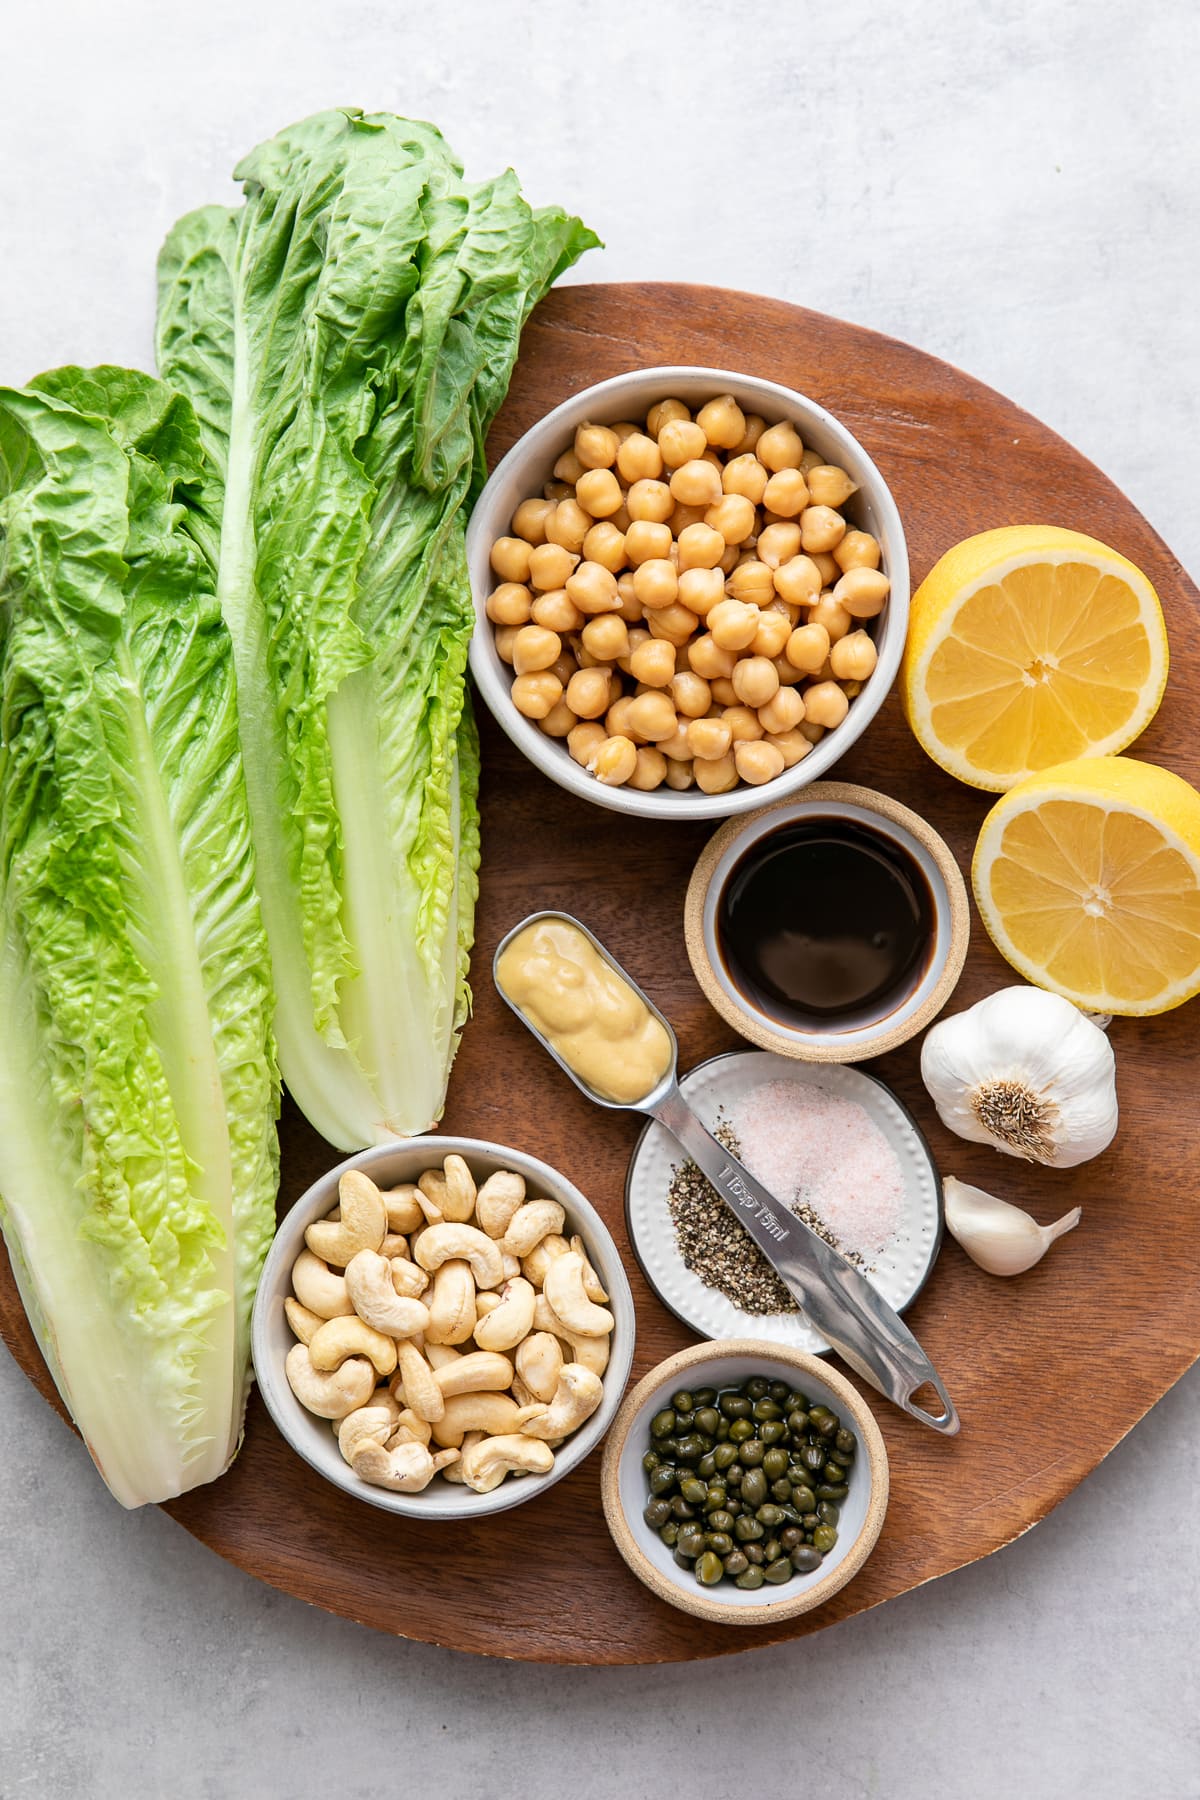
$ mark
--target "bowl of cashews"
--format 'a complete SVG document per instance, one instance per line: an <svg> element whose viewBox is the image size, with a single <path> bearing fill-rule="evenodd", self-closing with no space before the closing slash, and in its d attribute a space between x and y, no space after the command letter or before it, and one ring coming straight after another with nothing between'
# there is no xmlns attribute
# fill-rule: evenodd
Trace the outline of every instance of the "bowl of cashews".
<svg viewBox="0 0 1200 1800"><path fill-rule="evenodd" d="M567 1178L532 1156L485 1141L437 1135L380 1145L348 1158L312 1184L280 1225L260 1280L251 1323L255 1374L268 1411L284 1438L318 1473L355 1497L393 1513L455 1520L500 1511L533 1498L576 1466L597 1446L615 1415L629 1375L635 1338L634 1304L615 1243L597 1212Z"/></svg>

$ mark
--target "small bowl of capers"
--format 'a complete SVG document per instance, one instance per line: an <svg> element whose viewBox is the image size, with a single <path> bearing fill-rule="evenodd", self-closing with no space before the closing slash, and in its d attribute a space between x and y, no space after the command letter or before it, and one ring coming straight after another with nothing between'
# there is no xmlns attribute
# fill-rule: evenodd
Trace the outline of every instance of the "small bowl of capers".
<svg viewBox="0 0 1200 1800"><path fill-rule="evenodd" d="M669 1604L707 1620L746 1626L799 1615L822 1604L854 1577L869 1556L883 1524L889 1489L887 1452L874 1416L851 1382L813 1355L766 1341L735 1340L699 1344L658 1364L626 1397L606 1441L602 1477L604 1511L617 1548L634 1574Z"/></svg>

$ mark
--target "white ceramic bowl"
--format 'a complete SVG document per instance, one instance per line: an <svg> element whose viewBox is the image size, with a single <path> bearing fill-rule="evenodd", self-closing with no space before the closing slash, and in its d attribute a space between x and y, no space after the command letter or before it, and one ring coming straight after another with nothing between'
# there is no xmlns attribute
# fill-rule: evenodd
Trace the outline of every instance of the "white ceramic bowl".
<svg viewBox="0 0 1200 1800"><path fill-rule="evenodd" d="M440 1520L468 1519L502 1511L535 1498L579 1464L600 1442L617 1411L630 1370L635 1338L635 1315L631 1292L615 1243L599 1215L574 1185L550 1166L526 1154L485 1141L438 1135L378 1146L349 1157L315 1182L293 1207L279 1227L260 1280L253 1313L251 1335L255 1374L267 1409L284 1438L318 1473L353 1497L393 1513ZM609 1364L604 1376L604 1397L598 1410L555 1452L554 1468L546 1475L511 1476L486 1495L436 1477L426 1489L413 1495L393 1492L362 1481L343 1459L330 1422L308 1412L294 1396L284 1372L285 1357L295 1341L284 1312L284 1300L291 1292L290 1274L309 1224L326 1216L337 1203L339 1178L349 1169L363 1169L383 1188L414 1180L449 1154L462 1155L479 1183L499 1168L523 1174L531 1198L554 1198L566 1209L568 1233L578 1232L608 1293L615 1320Z"/></svg>
<svg viewBox="0 0 1200 1800"><path fill-rule="evenodd" d="M866 1561L881 1531L889 1493L888 1459L881 1432L865 1400L843 1375L804 1352L751 1338L695 1345L659 1363L631 1392L622 1406L605 1445L601 1492L606 1518L618 1549L633 1573L670 1605L711 1621L744 1627L796 1616L817 1607L847 1584ZM824 1402L854 1432L859 1444L847 1497L840 1503L839 1540L812 1574L794 1576L785 1584L744 1591L726 1579L712 1588L699 1585L692 1574L675 1563L672 1552L642 1517L649 1493L642 1458L650 1444L649 1422L679 1388L728 1388L759 1374L795 1385L812 1402Z"/></svg>
<svg viewBox="0 0 1200 1800"><path fill-rule="evenodd" d="M542 772L579 797L611 809L649 818L692 820L741 814L790 795L825 774L861 735L884 702L896 676L906 637L909 603L909 567L903 528L891 491L865 449L836 418L811 399L768 380L717 369L667 366L633 371L585 389L550 412L519 440L497 466L474 509L467 535L467 556L477 613L470 650L470 669L487 705L509 737ZM892 589L875 629L878 664L841 724L826 735L806 758L765 787L740 786L723 795L706 795L698 789L643 791L600 784L571 758L564 744L547 736L515 708L510 697L512 672L498 655L484 605L495 582L489 561L493 541L509 532L512 515L520 501L539 492L582 421L608 422L644 417L651 405L670 394L692 405L729 391L745 409L773 422L790 419L806 444L846 470L859 487L846 509L853 522L878 538Z"/></svg>

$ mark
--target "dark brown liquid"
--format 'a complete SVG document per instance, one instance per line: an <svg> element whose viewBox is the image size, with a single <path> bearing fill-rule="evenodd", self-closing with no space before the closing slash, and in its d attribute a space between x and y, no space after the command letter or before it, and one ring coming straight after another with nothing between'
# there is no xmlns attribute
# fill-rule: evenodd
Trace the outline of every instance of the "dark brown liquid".
<svg viewBox="0 0 1200 1800"><path fill-rule="evenodd" d="M833 1019L865 1022L887 1015L910 994L920 978L932 947L934 915L929 885L915 861L890 839L856 823L829 817L786 826L760 840L734 868L721 897L717 939L731 979L754 1007L782 1022L803 1027Z"/></svg>

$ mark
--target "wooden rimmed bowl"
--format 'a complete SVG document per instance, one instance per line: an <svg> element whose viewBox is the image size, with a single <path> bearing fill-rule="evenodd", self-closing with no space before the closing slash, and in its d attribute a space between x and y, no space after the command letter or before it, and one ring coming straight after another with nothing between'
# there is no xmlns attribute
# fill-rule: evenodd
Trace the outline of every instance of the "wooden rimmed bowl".
<svg viewBox="0 0 1200 1800"><path fill-rule="evenodd" d="M866 1402L846 1378L813 1355L759 1339L741 1339L695 1345L659 1363L625 1398L606 1440L602 1469L602 1498L606 1519L617 1549L638 1579L668 1604L711 1622L746 1627L792 1618L817 1608L854 1578L872 1551L884 1522L889 1490L888 1458L881 1432ZM796 1574L786 1584L743 1592L729 1580L707 1589L673 1560L673 1553L641 1516L649 1495L642 1457L650 1446L649 1423L680 1387L728 1389L758 1375L785 1380L812 1400L826 1404L854 1432L859 1444L846 1499L841 1503L838 1542L812 1574Z"/></svg>

